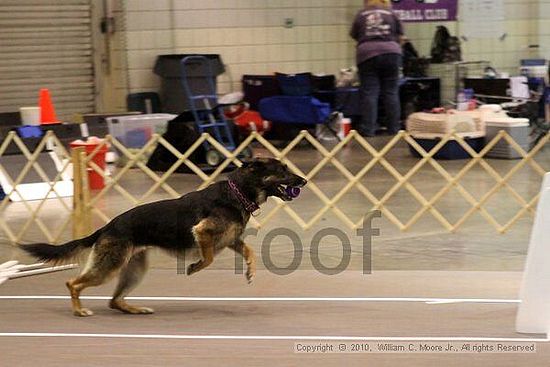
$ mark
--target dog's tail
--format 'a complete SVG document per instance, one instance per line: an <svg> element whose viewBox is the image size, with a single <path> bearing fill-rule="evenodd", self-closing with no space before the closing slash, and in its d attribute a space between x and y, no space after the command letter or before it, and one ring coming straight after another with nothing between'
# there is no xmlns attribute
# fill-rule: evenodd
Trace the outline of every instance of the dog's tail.
<svg viewBox="0 0 550 367"><path fill-rule="evenodd" d="M19 246L25 251L36 258L41 261L58 263L69 260L84 248L92 247L99 237L103 229L100 229L87 237L71 241L61 245L52 245L44 243L23 244Z"/></svg>

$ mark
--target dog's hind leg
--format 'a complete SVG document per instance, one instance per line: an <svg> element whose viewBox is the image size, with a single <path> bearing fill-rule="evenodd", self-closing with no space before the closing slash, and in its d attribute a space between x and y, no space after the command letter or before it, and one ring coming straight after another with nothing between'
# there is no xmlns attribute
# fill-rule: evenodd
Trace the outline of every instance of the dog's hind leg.
<svg viewBox="0 0 550 367"><path fill-rule="evenodd" d="M142 250L131 257L128 263L121 271L116 289L110 302L109 307L113 309L117 309L125 313L134 314L153 314L153 309L145 307L137 307L127 304L124 298L130 292L140 283L147 270L148 265L147 254L147 250Z"/></svg>
<svg viewBox="0 0 550 367"><path fill-rule="evenodd" d="M83 290L88 287L101 285L107 281L127 262L128 256L129 246L125 244L121 244L109 239L101 239L93 248L89 256L88 261L82 273L74 279L69 280L66 284L70 292L73 312L74 316L90 316L94 314L91 310L82 307L79 296Z"/></svg>

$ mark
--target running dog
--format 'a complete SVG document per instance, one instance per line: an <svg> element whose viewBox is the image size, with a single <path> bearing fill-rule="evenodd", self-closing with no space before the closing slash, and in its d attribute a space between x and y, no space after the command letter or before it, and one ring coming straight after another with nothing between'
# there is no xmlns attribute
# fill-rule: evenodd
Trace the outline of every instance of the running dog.
<svg viewBox="0 0 550 367"><path fill-rule="evenodd" d="M241 237L250 217L269 196L274 196L286 201L293 199L286 191L286 187L301 187L308 183L305 179L290 172L286 165L275 159L263 158L252 160L230 173L227 180L215 183L202 190L191 192L177 199L159 201L138 206L118 216L89 236L57 246L42 243L21 245L24 250L40 260L55 263L69 260L85 248L92 248L86 265L81 274L66 283L71 295L73 313L77 316L91 316L94 312L82 306L79 297L84 288L101 285L119 273L119 281L109 305L110 308L131 314L150 314L154 311L150 308L128 305L124 299L141 281L147 269L147 250L152 247L159 247L174 255L194 256L198 260L187 267L187 275L193 274L209 266L218 252L227 247L242 255L247 265L246 278L250 284L255 274L256 269L254 251L242 241Z"/></svg>

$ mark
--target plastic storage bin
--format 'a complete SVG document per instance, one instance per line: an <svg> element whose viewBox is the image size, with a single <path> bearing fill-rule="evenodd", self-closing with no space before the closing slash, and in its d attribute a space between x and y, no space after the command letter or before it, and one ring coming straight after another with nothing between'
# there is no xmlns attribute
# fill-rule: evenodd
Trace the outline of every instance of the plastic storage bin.
<svg viewBox="0 0 550 367"><path fill-rule="evenodd" d="M524 118L507 118L502 118L490 119L486 121L486 142L488 143L502 130L506 131L527 153L530 150L531 146L531 141L530 136L531 130L528 119ZM517 159L522 157L505 139L501 139L487 154L487 157L493 158L510 159Z"/></svg>
<svg viewBox="0 0 550 367"><path fill-rule="evenodd" d="M128 148L142 148L154 133L163 134L166 130L167 122L177 117L177 115L169 114L145 114L143 115L119 116L106 118L107 122L109 133L123 143Z"/></svg>

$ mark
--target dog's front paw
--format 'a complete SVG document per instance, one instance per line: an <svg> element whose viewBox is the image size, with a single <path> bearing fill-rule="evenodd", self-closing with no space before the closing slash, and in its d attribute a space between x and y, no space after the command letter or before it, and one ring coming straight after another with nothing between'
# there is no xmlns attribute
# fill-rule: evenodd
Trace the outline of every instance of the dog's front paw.
<svg viewBox="0 0 550 367"><path fill-rule="evenodd" d="M199 267L200 268L201 263L200 261L192 264L191 264L187 267L186 274L189 276L193 274L198 271Z"/></svg>

